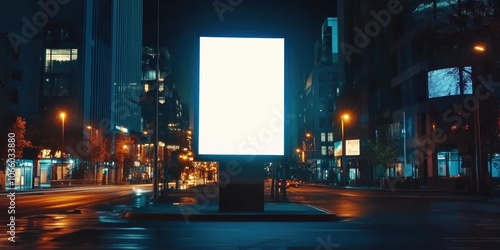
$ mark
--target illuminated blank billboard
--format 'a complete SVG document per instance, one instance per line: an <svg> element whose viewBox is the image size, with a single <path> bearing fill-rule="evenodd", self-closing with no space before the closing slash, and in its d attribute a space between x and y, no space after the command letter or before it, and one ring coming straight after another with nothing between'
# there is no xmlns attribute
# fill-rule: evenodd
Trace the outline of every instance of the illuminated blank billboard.
<svg viewBox="0 0 500 250"><path fill-rule="evenodd" d="M285 69L284 38L247 38L213 37L200 37L199 44L199 69L197 137L197 155L260 156L284 156L285 134L284 120L285 108Z"/></svg>

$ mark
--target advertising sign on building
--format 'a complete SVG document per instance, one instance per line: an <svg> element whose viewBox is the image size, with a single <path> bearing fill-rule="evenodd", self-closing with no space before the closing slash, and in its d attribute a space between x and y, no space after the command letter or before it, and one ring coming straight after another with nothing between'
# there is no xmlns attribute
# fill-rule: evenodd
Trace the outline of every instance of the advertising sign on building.
<svg viewBox="0 0 500 250"><path fill-rule="evenodd" d="M359 139L355 139L353 140L346 140L346 156L359 156L360 154L360 141Z"/></svg>
<svg viewBox="0 0 500 250"><path fill-rule="evenodd" d="M342 142L340 141L338 141L334 143L334 156L336 157L338 157L342 156Z"/></svg>

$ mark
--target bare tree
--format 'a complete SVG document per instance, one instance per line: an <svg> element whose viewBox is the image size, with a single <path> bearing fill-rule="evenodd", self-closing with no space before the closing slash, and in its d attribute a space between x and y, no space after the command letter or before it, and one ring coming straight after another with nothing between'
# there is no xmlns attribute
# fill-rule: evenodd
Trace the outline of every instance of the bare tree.
<svg viewBox="0 0 500 250"><path fill-rule="evenodd" d="M95 177L94 175L94 179L97 179L98 174L97 174L100 170L101 163L105 161L106 159L110 158L110 142L109 138L104 136L102 130L97 130L91 132L90 141L90 151L89 158L91 165L91 169L93 173L97 173Z"/></svg>
<svg viewBox="0 0 500 250"><path fill-rule="evenodd" d="M134 142L133 138L130 136L126 134L122 133L118 133L115 138L115 156L117 161L116 172L116 180L119 184L120 183L125 180L124 179L123 174L124 173L124 169L125 159L131 155Z"/></svg>

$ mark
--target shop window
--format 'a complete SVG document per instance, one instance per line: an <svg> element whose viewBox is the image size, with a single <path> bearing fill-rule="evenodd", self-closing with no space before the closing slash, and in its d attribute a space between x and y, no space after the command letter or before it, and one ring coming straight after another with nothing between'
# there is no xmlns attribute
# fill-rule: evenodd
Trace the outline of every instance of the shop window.
<svg viewBox="0 0 500 250"><path fill-rule="evenodd" d="M455 177L464 176L466 172L464 168L462 166L462 160L458 153L458 149L450 152L438 152L437 155L438 164L437 167L438 176L443 177Z"/></svg>

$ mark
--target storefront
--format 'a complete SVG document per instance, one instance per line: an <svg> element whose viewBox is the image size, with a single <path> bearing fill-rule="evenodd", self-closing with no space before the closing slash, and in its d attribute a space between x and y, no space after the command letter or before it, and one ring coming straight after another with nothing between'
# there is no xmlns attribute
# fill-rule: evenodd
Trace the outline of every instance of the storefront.
<svg viewBox="0 0 500 250"><path fill-rule="evenodd" d="M5 179L6 188L9 188L10 182L12 180L14 180L14 190L28 190L33 188L33 168L34 164L32 160L21 159L16 161L15 167L14 176L6 174Z"/></svg>
<svg viewBox="0 0 500 250"><path fill-rule="evenodd" d="M496 178L500 178L500 155L496 155L496 156L492 158L490 162L488 164L488 171L491 175L491 177Z"/></svg>
<svg viewBox="0 0 500 250"><path fill-rule="evenodd" d="M77 165L78 160L65 155L60 153L60 151L55 151L55 153L51 155L51 150L45 149L41 151L39 157L35 179L40 188L45 188L58 186L71 185L70 180L71 180L73 171Z"/></svg>
<svg viewBox="0 0 500 250"><path fill-rule="evenodd" d="M454 177L465 176L467 171L462 166L462 160L458 153L458 150L452 150L454 151L438 152L437 155L437 175L440 177Z"/></svg>

